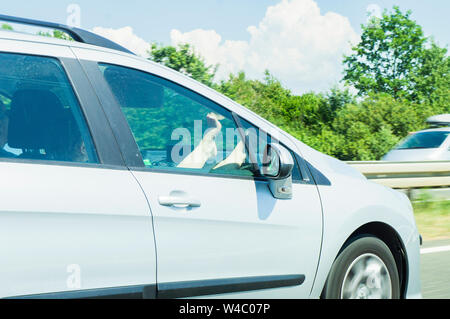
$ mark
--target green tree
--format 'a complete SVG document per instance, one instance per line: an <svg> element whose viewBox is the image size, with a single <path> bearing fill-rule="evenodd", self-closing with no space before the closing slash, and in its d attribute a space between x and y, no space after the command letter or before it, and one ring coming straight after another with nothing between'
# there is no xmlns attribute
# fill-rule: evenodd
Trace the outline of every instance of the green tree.
<svg viewBox="0 0 450 319"><path fill-rule="evenodd" d="M419 72L425 44L427 40L424 35L421 26L411 19L411 10L404 13L398 7L394 7L392 13L385 10L381 19L373 17L367 25L362 25L362 33L360 43L352 49L353 53L344 58L345 72L344 80L359 90L359 96L365 96L371 93L387 93L396 98L413 94L415 85L411 77Z"/></svg>
<svg viewBox="0 0 450 319"><path fill-rule="evenodd" d="M1 25L1 29L6 30L12 31L13 29L14 28L10 25L5 23Z"/></svg>
<svg viewBox="0 0 450 319"><path fill-rule="evenodd" d="M184 74L200 82L209 86L213 86L213 80L218 66L207 66L203 58L195 53L194 49L188 44L182 44L177 47L171 46L163 46L153 43L149 52L150 54L150 60L160 63Z"/></svg>
<svg viewBox="0 0 450 319"><path fill-rule="evenodd" d="M414 103L405 99L395 99L391 96L387 94L372 94L357 104L348 104L338 112L331 126L332 132L339 137L338 143L334 149L332 155L345 160L378 160L410 132L419 130L425 127L424 117L428 115L429 110L426 106Z"/></svg>
<svg viewBox="0 0 450 319"><path fill-rule="evenodd" d="M355 104L356 102L355 95L351 94L348 88L341 89L335 86L324 96L324 102L321 107L320 112L323 123L328 124L332 122L335 117L337 112L348 104Z"/></svg>
<svg viewBox="0 0 450 319"><path fill-rule="evenodd" d="M353 54L344 58L345 72L344 80L359 90L359 99L351 94L348 89L332 88L328 93L318 94L311 92L296 96L267 70L263 80L248 79L244 72L229 75L228 79L214 84L213 80L217 66L207 66L201 56L195 54L194 50L188 45L176 47L164 47L152 44L151 59L172 68L208 85L268 120L308 145L320 151L343 160L378 160L409 133L426 127L425 119L432 115L450 112L449 97L450 92L449 73L450 64L447 51L424 37L421 27L411 20L411 12L402 13L398 7L394 7L392 12L385 11L381 19L373 19L364 27L360 44L353 48Z"/></svg>
<svg viewBox="0 0 450 319"><path fill-rule="evenodd" d="M42 36L43 36L56 38L69 41L74 41L73 38L66 33L62 31L58 30L52 30L52 32L46 32L40 31L36 34Z"/></svg>
<svg viewBox="0 0 450 319"><path fill-rule="evenodd" d="M413 76L412 80L415 84L414 99L418 101L428 103L433 105L436 113L450 113L450 59L447 54L447 49L441 48L434 43L432 43L430 48L424 49L421 61L421 66Z"/></svg>
<svg viewBox="0 0 450 319"><path fill-rule="evenodd" d="M230 74L230 75L227 81L222 81L214 88L218 91L235 101L243 105L268 120L273 122L278 125L282 124L284 121L282 106L286 104L287 99L291 96L291 92L282 86L280 82L276 79L266 70L264 81L247 79L244 72L240 72L236 75Z"/></svg>

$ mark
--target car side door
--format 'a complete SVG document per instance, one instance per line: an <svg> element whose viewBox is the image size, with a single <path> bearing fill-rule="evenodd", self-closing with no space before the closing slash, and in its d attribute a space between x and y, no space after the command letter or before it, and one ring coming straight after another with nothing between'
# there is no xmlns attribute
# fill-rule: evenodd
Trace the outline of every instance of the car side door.
<svg viewBox="0 0 450 319"><path fill-rule="evenodd" d="M112 123L118 139L132 139L136 146L135 150L122 150L128 165L144 191L151 207L155 232L157 256L157 297L191 297L213 295L224 297L308 297L315 277L320 250L322 232L320 200L315 185L299 177L293 185L294 197L290 200L279 200L273 197L264 178L257 175L245 144L237 119L239 114L188 88L189 83L179 84L184 79L171 72L134 58L80 49L75 49L76 53L97 90L102 94L103 103L117 106L112 117L119 122ZM290 141L283 138L281 142L292 148ZM122 113L123 118L120 122L118 113Z"/></svg>
<svg viewBox="0 0 450 319"><path fill-rule="evenodd" d="M136 181L125 165L101 106L80 65L70 48L66 46L6 39L0 39L0 74L1 114L0 127L5 138L1 146L0 167L0 297L69 298L127 296L153 295L156 282L156 259L152 221L147 201Z"/></svg>

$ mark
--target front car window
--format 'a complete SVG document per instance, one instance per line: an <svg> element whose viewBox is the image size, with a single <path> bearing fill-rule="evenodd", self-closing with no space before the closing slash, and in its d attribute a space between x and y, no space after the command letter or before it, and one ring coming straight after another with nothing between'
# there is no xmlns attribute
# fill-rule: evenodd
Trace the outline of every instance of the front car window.
<svg viewBox="0 0 450 319"><path fill-rule="evenodd" d="M254 176L258 174L250 160L243 140L230 112L213 102L193 92L174 83L141 71L119 66L107 64L99 64L100 69L121 107L133 134L143 159L145 166L152 169L160 169L177 171L240 176Z"/></svg>
<svg viewBox="0 0 450 319"><path fill-rule="evenodd" d="M58 59L18 54L0 53L0 158L58 161L84 163L96 163L97 159L94 147L81 110L70 83Z"/></svg>
<svg viewBox="0 0 450 319"><path fill-rule="evenodd" d="M408 137L401 143L399 145L396 149L400 150L409 149L420 149L439 148L450 134L450 131L433 131L431 132L420 132L412 135Z"/></svg>

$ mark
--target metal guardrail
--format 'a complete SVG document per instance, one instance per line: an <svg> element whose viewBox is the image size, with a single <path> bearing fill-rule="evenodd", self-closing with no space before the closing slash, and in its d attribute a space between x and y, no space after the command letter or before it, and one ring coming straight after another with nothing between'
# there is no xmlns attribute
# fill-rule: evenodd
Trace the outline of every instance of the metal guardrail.
<svg viewBox="0 0 450 319"><path fill-rule="evenodd" d="M422 162L386 162L380 161L358 162L352 162L347 163L357 169L370 180L392 188L401 189L444 187L450 186L450 161Z"/></svg>

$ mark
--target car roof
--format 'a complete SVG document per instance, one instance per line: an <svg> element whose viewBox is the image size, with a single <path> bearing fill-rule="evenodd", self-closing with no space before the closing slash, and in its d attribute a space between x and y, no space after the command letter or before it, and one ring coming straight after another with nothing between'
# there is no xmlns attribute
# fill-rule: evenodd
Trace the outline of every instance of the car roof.
<svg viewBox="0 0 450 319"><path fill-rule="evenodd" d="M58 45L73 47L86 48L93 50L108 52L125 55L129 56L136 57L136 55L117 50L111 49L105 47L88 44L76 41L72 41L46 36L38 35L22 32L11 30L6 30L0 29L0 39L5 39L21 41L40 43Z"/></svg>
<svg viewBox="0 0 450 319"><path fill-rule="evenodd" d="M450 127L441 127L439 128L432 128L419 131L413 133L413 134L427 132L436 132L441 131L446 132L450 132Z"/></svg>
<svg viewBox="0 0 450 319"><path fill-rule="evenodd" d="M90 49L88 50L110 53L114 54L128 57L139 60L144 61L158 67L178 74L190 80L194 80L189 77L174 70L168 67L144 57L135 54L113 49L108 48L91 44L87 44L82 42L66 40L52 37L33 34L15 31L7 30L0 29L0 39L6 39L10 40L30 42L46 44L57 45L68 47ZM202 85L204 84L198 83Z"/></svg>
<svg viewBox="0 0 450 319"><path fill-rule="evenodd" d="M122 51L85 43L82 42L66 40L47 36L38 35L15 31L7 30L0 29L0 39L5 39L19 41L39 43L55 45L59 45L69 47L79 48L83 48L95 51L105 52L130 57L134 59L143 60L147 62L155 65L162 68L168 68L163 65L150 60L140 56ZM171 71L175 72L174 70L170 69Z"/></svg>
<svg viewBox="0 0 450 319"><path fill-rule="evenodd" d="M432 116L427 119L427 123L431 124L431 125L435 124L434 125L446 126L450 125L450 114L446 113L448 114L441 114Z"/></svg>

